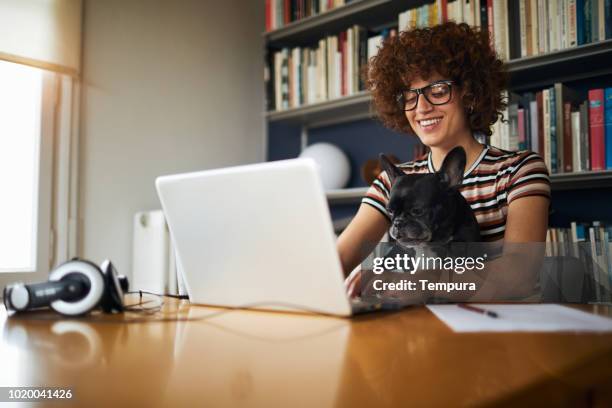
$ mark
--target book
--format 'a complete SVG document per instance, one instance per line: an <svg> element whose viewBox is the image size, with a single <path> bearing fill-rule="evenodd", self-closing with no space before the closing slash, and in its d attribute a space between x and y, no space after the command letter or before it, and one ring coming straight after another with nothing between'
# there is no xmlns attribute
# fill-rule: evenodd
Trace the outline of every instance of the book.
<svg viewBox="0 0 612 408"><path fill-rule="evenodd" d="M571 162L571 135L569 127L566 132L566 123L569 125L570 120L569 115L569 111L566 116L565 107L565 103L572 103L580 99L576 91L561 83L554 83L555 95L556 141L557 150L552 152L557 155L557 167L560 172L570 172L572 169ZM566 147L570 150L569 152L563 152Z"/></svg>
<svg viewBox="0 0 612 408"><path fill-rule="evenodd" d="M586 33L585 26L586 28L585 13L585 0L576 0L576 27L577 45L584 45L586 42Z"/></svg>
<svg viewBox="0 0 612 408"><path fill-rule="evenodd" d="M483 28L487 28L488 26L488 17L487 4L487 0L479 0L480 2L480 19L479 26Z"/></svg>
<svg viewBox="0 0 612 408"><path fill-rule="evenodd" d="M557 13L558 15L557 9L559 6L559 2L554 0L548 2L548 26L550 34L550 51L555 51L559 50L559 44L558 37L559 27Z"/></svg>
<svg viewBox="0 0 612 408"><path fill-rule="evenodd" d="M529 104L529 124L530 128L529 139L530 137L529 149L540 154L541 150L539 143L539 128L538 117L539 119L538 111L538 107L536 97L534 94L534 100L531 100Z"/></svg>
<svg viewBox="0 0 612 408"><path fill-rule="evenodd" d="M584 25L583 29L584 31L584 43L590 43L594 41L592 34L592 17L593 19L592 11L593 7L592 3L598 0L583 0Z"/></svg>
<svg viewBox="0 0 612 408"><path fill-rule="evenodd" d="M598 0L598 10L597 14L598 18L598 40L603 42L606 38L605 27L606 22L605 17L605 1L603 0Z"/></svg>
<svg viewBox="0 0 612 408"><path fill-rule="evenodd" d="M542 92L542 98L543 114L542 118L543 126L543 157L546 165L550 173L552 173L552 169L551 146L551 122L550 99L550 89L544 89Z"/></svg>
<svg viewBox="0 0 612 408"><path fill-rule="evenodd" d="M605 153L606 169L612 169L612 86L604 89L604 105L605 143Z"/></svg>
<svg viewBox="0 0 612 408"><path fill-rule="evenodd" d="M526 137L526 131L525 124L526 120L525 115L525 109L519 108L517 112L518 120L518 150L527 150Z"/></svg>
<svg viewBox="0 0 612 408"><path fill-rule="evenodd" d="M574 157L573 150L572 129L571 118L571 110L572 106L568 101L563 104L563 172L571 172L574 170L573 161Z"/></svg>
<svg viewBox="0 0 612 408"><path fill-rule="evenodd" d="M550 155L551 173L558 173L559 143L559 139L557 125L557 112L556 105L557 97L554 86L549 89L549 109L550 115L549 119L550 145Z"/></svg>
<svg viewBox="0 0 612 408"><path fill-rule="evenodd" d="M508 37L509 49L508 51L509 59L514 59L521 58L521 33L520 28L522 24L520 16L519 2L510 0L508 3Z"/></svg>
<svg viewBox="0 0 612 408"><path fill-rule="evenodd" d="M572 154L572 166L574 172L586 170L581 166L581 153L582 147L580 141L580 111L571 112L571 132Z"/></svg>
<svg viewBox="0 0 612 408"><path fill-rule="evenodd" d="M612 0L604 0L605 4L604 3L605 25L605 39L611 39L612 37Z"/></svg>
<svg viewBox="0 0 612 408"><path fill-rule="evenodd" d="M588 101L584 101L584 102L580 104L579 110L580 114L580 143L582 147L581 152L580 158L581 162L581 168L584 170L591 170L590 157L590 146L588 110Z"/></svg>
<svg viewBox="0 0 612 408"><path fill-rule="evenodd" d="M538 142L537 143L538 147L537 151L543 158L545 157L544 129L543 91L536 92L537 117L537 125L538 129L537 134L537 138ZM546 166L550 169L548 165Z"/></svg>
<svg viewBox="0 0 612 408"><path fill-rule="evenodd" d="M529 0L519 0L519 34L521 42L521 57L525 57L528 56L527 51L527 20L528 16L527 11L528 4L525 3Z"/></svg>
<svg viewBox="0 0 612 408"><path fill-rule="evenodd" d="M577 44L577 17L576 0L567 0L568 4L567 16L568 20L568 42L567 47L575 47Z"/></svg>
<svg viewBox="0 0 612 408"><path fill-rule="evenodd" d="M509 129L508 138L504 141L502 139L502 148L508 150L517 150L519 145L519 139L518 106L518 102L519 96L511 92L509 95L508 113Z"/></svg>
<svg viewBox="0 0 612 408"><path fill-rule="evenodd" d="M591 170L603 170L605 167L605 150L604 127L604 108L603 104L604 94L604 89L592 89L588 91L589 109L589 127L591 154Z"/></svg>

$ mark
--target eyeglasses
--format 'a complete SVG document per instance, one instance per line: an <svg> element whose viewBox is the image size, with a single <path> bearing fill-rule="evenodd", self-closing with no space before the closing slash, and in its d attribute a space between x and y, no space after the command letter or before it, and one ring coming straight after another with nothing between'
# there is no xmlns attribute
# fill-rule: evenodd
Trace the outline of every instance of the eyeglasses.
<svg viewBox="0 0 612 408"><path fill-rule="evenodd" d="M403 91L397 96L397 100L399 108L404 111L409 111L413 110L417 107L419 95L423 95L430 104L435 105L442 105L447 103L450 101L452 92L452 85L454 81L450 80L440 80L418 89L411 89Z"/></svg>

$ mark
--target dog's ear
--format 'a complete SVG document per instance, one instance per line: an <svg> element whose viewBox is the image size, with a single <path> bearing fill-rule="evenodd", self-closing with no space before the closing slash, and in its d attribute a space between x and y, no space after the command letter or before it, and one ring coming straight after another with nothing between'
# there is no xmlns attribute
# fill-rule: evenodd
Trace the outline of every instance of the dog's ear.
<svg viewBox="0 0 612 408"><path fill-rule="evenodd" d="M379 156L380 163L382 168L387 174L389 178L392 185L394 184L396 178L405 174L390 161L382 152Z"/></svg>
<svg viewBox="0 0 612 408"><path fill-rule="evenodd" d="M464 150L461 146L457 146L447 154L438 173L443 180L449 183L450 186L453 187L461 184L466 164L466 155Z"/></svg>

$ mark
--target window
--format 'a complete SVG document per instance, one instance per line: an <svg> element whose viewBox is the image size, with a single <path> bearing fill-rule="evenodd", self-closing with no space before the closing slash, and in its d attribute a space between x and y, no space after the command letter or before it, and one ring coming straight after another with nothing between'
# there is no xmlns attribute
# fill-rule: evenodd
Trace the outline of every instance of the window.
<svg viewBox="0 0 612 408"><path fill-rule="evenodd" d="M51 158L53 142L53 105L51 95L53 87L46 84L55 76L42 70L8 62L0 61L0 238L0 285L8 283L5 278L16 280L28 280L44 278L48 272L49 258L50 217L51 201Z"/></svg>

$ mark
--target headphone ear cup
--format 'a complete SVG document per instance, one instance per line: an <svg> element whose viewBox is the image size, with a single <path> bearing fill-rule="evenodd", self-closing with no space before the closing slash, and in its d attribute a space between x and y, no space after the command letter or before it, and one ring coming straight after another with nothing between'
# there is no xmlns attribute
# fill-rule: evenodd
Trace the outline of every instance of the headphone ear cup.
<svg viewBox="0 0 612 408"><path fill-rule="evenodd" d="M100 304L101 308L105 313L122 312L124 311L123 297L124 297L124 286L127 291L127 278L123 277L119 277L113 265L109 260L105 260L101 265L101 269L104 276L105 286L105 291ZM122 280L126 280L122 286Z"/></svg>
<svg viewBox="0 0 612 408"><path fill-rule="evenodd" d="M104 275L98 266L88 261L78 259L74 259L66 262L53 270L49 276L49 281L61 281L65 278L68 279L76 279L82 281L87 289L83 297L75 301L56 300L50 303L50 307L55 311L63 315L70 316L77 316L85 314L97 307L104 296L105 288Z"/></svg>

